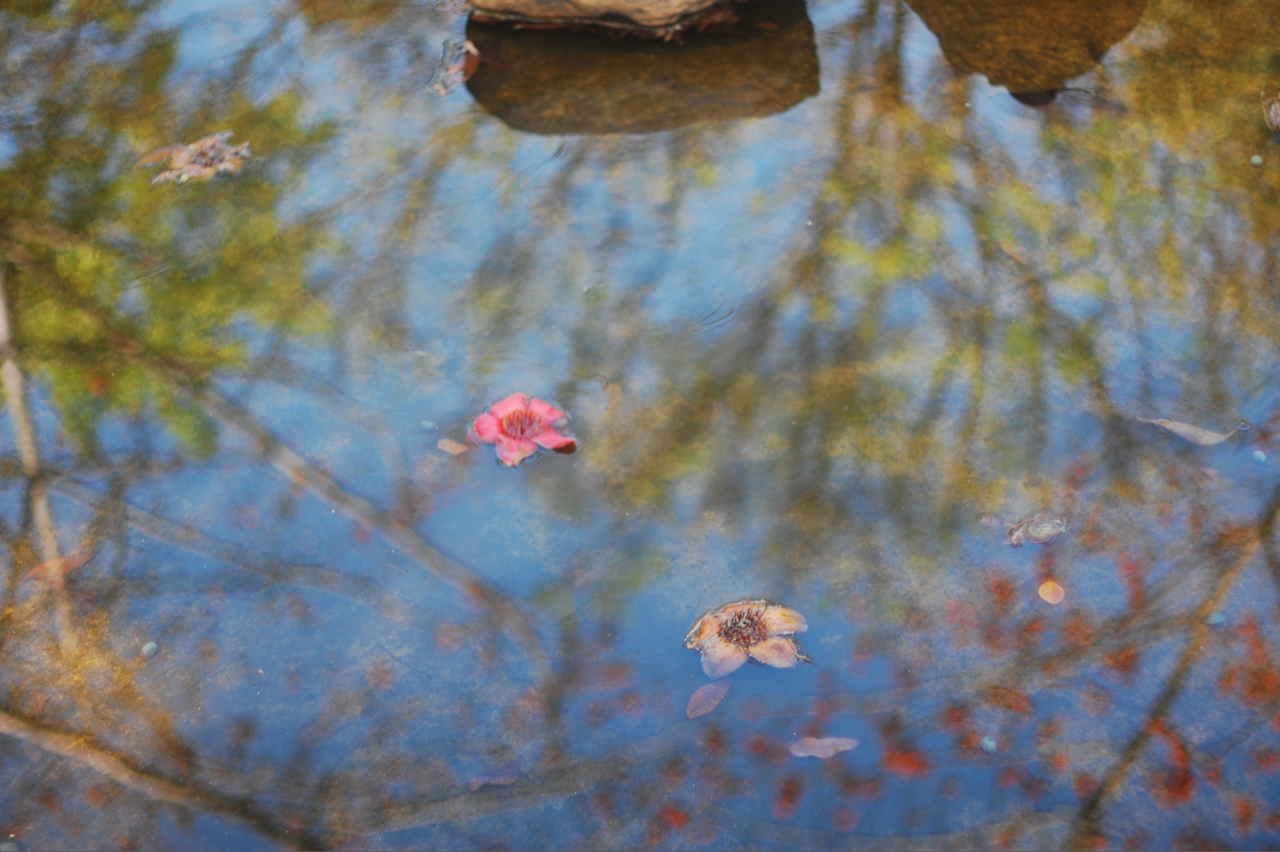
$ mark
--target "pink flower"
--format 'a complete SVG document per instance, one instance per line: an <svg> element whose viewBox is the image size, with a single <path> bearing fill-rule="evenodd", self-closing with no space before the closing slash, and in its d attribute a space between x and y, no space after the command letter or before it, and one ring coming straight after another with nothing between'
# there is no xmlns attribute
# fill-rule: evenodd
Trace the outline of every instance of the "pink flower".
<svg viewBox="0 0 1280 852"><path fill-rule="evenodd" d="M515 393L490 407L488 412L479 416L468 428L468 435L474 442L497 443L497 457L504 464L514 467L542 448L562 453L573 453L576 449L576 440L572 435L558 430L566 429L569 419L567 414L538 399L527 399L523 393Z"/></svg>
<svg viewBox="0 0 1280 852"><path fill-rule="evenodd" d="M751 659L773 667L793 667L799 662L814 662L803 652L793 634L807 630L807 622L801 614L785 606L763 599L744 599L726 604L703 614L685 636L685 647L700 652L704 672L713 679L729 674Z"/></svg>

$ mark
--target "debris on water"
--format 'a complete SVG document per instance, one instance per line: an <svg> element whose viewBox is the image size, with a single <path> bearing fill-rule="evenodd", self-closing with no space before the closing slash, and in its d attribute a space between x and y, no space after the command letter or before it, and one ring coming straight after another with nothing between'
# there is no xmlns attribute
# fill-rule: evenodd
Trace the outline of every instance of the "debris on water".
<svg viewBox="0 0 1280 852"><path fill-rule="evenodd" d="M1214 612L1205 617L1205 623L1211 626L1219 626L1225 623L1226 619L1225 615L1220 612Z"/></svg>
<svg viewBox="0 0 1280 852"><path fill-rule="evenodd" d="M1266 453L1261 450L1255 450L1252 454L1253 459L1260 463L1265 462L1267 458Z"/></svg>
<svg viewBox="0 0 1280 852"><path fill-rule="evenodd" d="M187 145L179 144L162 147L148 153L138 160L137 166L141 168L150 167L166 161L169 168L152 179L151 184L171 182L181 185L194 181L199 182L207 181L220 174L232 175L238 172L246 159L252 158L248 142L237 145L226 145L234 131L223 131L203 138Z"/></svg>
<svg viewBox="0 0 1280 852"><path fill-rule="evenodd" d="M424 432L429 431L433 431L437 429L437 425L434 421L428 420L424 420L420 422L420 427Z"/></svg>
<svg viewBox="0 0 1280 852"><path fill-rule="evenodd" d="M794 667L800 661L812 663L812 659L803 653L793 634L807 630L807 622L801 614L785 606L763 599L744 599L726 604L704 613L687 633L685 639L686 648L699 651L704 672L713 679L729 674L751 659L773 667Z"/></svg>
<svg viewBox="0 0 1280 852"><path fill-rule="evenodd" d="M542 448L564 454L572 453L577 449L576 438L568 431L569 415L541 400L527 397L522 393L515 393L493 405L468 426L468 438L475 443L497 444L497 458L505 465L515 467Z"/></svg>
<svg viewBox="0 0 1280 852"><path fill-rule="evenodd" d="M1008 538L1011 546L1017 548L1027 541L1043 545L1051 542L1068 529L1068 523L1064 517L1053 514L1048 510L1042 509L1025 516L1008 529Z"/></svg>
<svg viewBox="0 0 1280 852"><path fill-rule="evenodd" d="M994 515L984 514L979 517L978 521L979 525L985 528L990 528L1000 524L1000 519Z"/></svg>
<svg viewBox="0 0 1280 852"><path fill-rule="evenodd" d="M788 745L788 752L797 757L817 757L821 759L827 759L839 753L853 749L859 744L860 740L840 737L828 737L824 738L804 737Z"/></svg>
<svg viewBox="0 0 1280 852"><path fill-rule="evenodd" d="M1266 123L1272 131L1280 131L1280 94L1274 95L1269 97L1264 94L1261 105Z"/></svg>
<svg viewBox="0 0 1280 852"><path fill-rule="evenodd" d="M985 753L994 754L997 750L997 742L993 737L985 736L980 739L980 746Z"/></svg>
<svg viewBox="0 0 1280 852"><path fill-rule="evenodd" d="M1153 418L1137 417L1139 421L1149 423L1159 431L1170 432L1196 444L1206 446L1215 445L1230 438L1239 431L1246 431L1251 427L1246 420L1237 420L1236 424L1232 431L1227 433L1218 433L1184 423L1163 418Z"/></svg>
<svg viewBox="0 0 1280 852"><path fill-rule="evenodd" d="M479 65L480 53L473 43L469 40L450 38L443 43L442 55L430 85L430 90L442 97L450 94L472 76Z"/></svg>
<svg viewBox="0 0 1280 852"><path fill-rule="evenodd" d="M152 658L158 653L159 647L155 641L149 641L140 648L140 655L144 660L148 660Z"/></svg>
<svg viewBox="0 0 1280 852"><path fill-rule="evenodd" d="M471 792L476 792L486 787L497 786L509 786L515 783L521 776L519 769L514 767L504 767L504 768L477 776L468 782L468 786Z"/></svg>
<svg viewBox="0 0 1280 852"><path fill-rule="evenodd" d="M1261 166L1263 163L1263 156L1256 154L1251 157L1251 164L1255 166Z"/></svg>
<svg viewBox="0 0 1280 852"><path fill-rule="evenodd" d="M1047 580L1038 588L1038 593L1041 599L1053 605L1059 605L1065 597L1065 592L1062 586L1053 580Z"/></svg>
<svg viewBox="0 0 1280 852"><path fill-rule="evenodd" d="M719 680L703 686L694 692L689 701L686 712L687 718L692 719L708 714L723 700L729 690L730 680Z"/></svg>
<svg viewBox="0 0 1280 852"><path fill-rule="evenodd" d="M1246 418L1237 418L1234 425L1235 430L1239 432L1246 432L1251 430L1251 424Z"/></svg>

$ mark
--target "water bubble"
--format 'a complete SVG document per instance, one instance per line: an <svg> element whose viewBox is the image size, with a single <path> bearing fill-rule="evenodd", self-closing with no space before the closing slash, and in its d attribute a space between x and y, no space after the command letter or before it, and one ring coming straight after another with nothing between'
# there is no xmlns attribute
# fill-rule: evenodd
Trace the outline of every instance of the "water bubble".
<svg viewBox="0 0 1280 852"><path fill-rule="evenodd" d="M992 515L988 514L984 514L979 517L978 520L979 525L985 528L989 528L995 526L999 523L999 519Z"/></svg>
<svg viewBox="0 0 1280 852"><path fill-rule="evenodd" d="M1261 450L1255 450L1252 454L1253 458L1258 462L1261 463L1266 461L1266 454Z"/></svg>
<svg viewBox="0 0 1280 852"><path fill-rule="evenodd" d="M149 641L140 648L140 655L144 660L148 660L155 656L158 652L159 648L157 643L153 641Z"/></svg>
<svg viewBox="0 0 1280 852"><path fill-rule="evenodd" d="M994 754L997 750L997 742L993 737L985 736L980 741L980 745L983 751L989 754Z"/></svg>
<svg viewBox="0 0 1280 852"><path fill-rule="evenodd" d="M1263 163L1263 156L1256 154L1251 157L1251 163L1255 166L1261 166Z"/></svg>
<svg viewBox="0 0 1280 852"><path fill-rule="evenodd" d="M1238 418L1235 422L1234 428L1238 431L1243 432L1249 431L1251 429L1251 425L1249 421L1243 418Z"/></svg>

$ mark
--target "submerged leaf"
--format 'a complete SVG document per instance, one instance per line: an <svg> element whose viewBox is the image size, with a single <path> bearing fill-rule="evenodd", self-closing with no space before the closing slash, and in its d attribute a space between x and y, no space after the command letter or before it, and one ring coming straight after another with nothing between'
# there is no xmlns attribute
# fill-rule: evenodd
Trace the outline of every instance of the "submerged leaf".
<svg viewBox="0 0 1280 852"><path fill-rule="evenodd" d="M841 752L851 750L859 744L860 740L840 737L828 737L824 738L805 737L789 744L788 749L793 756L800 757L806 757L810 756L825 759L829 758Z"/></svg>
<svg viewBox="0 0 1280 852"><path fill-rule="evenodd" d="M1159 430L1170 432L1196 444L1208 446L1220 443L1232 437L1238 431L1246 431L1248 424L1244 424L1246 428L1242 429L1238 422L1235 429L1227 433L1217 433L1188 424L1163 418L1150 418L1138 417L1139 421L1151 424Z"/></svg>
<svg viewBox="0 0 1280 852"><path fill-rule="evenodd" d="M730 688L730 680L717 680L700 688L694 692L689 701L686 712L689 719L693 719L710 713L723 700Z"/></svg>

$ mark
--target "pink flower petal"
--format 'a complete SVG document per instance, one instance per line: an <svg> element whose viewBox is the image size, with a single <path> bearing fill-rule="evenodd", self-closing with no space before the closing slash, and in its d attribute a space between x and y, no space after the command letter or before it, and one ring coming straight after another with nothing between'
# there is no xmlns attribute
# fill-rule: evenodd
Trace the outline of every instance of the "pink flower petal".
<svg viewBox="0 0 1280 852"><path fill-rule="evenodd" d="M522 410L527 408L526 398L523 393L516 393L490 406L489 412L495 417L500 420L504 418L511 413L517 411Z"/></svg>
<svg viewBox="0 0 1280 852"><path fill-rule="evenodd" d="M555 408L543 401L535 398L528 401L528 407L531 412L545 423L552 424L562 421L566 421L568 418L566 413Z"/></svg>
<svg viewBox="0 0 1280 852"><path fill-rule="evenodd" d="M750 656L760 662L773 667L794 667L799 659L795 646L792 641L784 637L776 637L761 642L748 649Z"/></svg>
<svg viewBox="0 0 1280 852"><path fill-rule="evenodd" d="M731 673L747 662L748 657L747 653L732 645L722 640L709 643L702 651L702 667L706 675L714 679Z"/></svg>
<svg viewBox="0 0 1280 852"><path fill-rule="evenodd" d="M469 431L480 441L486 443L495 443L499 438L501 433L499 419L491 413L485 413L476 418Z"/></svg>
<svg viewBox="0 0 1280 852"><path fill-rule="evenodd" d="M503 463L512 467L518 466L524 460L537 452L537 447L531 440L510 438L503 435L498 441L497 448L497 457Z"/></svg>
<svg viewBox="0 0 1280 852"><path fill-rule="evenodd" d="M547 428L530 439L543 449L558 450L577 443L573 437L560 434L553 429Z"/></svg>

